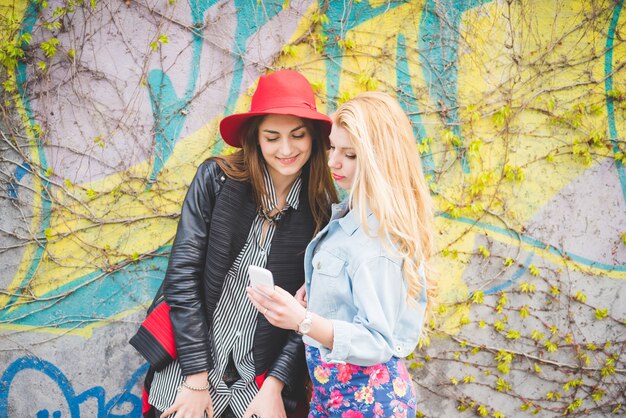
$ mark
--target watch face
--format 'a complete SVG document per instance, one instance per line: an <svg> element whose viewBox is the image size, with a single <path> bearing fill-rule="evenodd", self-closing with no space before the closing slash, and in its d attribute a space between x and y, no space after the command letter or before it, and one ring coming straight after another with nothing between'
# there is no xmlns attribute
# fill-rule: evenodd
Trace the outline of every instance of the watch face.
<svg viewBox="0 0 626 418"><path fill-rule="evenodd" d="M309 332L311 327L311 321L305 319L300 325L299 330L301 334L305 334Z"/></svg>

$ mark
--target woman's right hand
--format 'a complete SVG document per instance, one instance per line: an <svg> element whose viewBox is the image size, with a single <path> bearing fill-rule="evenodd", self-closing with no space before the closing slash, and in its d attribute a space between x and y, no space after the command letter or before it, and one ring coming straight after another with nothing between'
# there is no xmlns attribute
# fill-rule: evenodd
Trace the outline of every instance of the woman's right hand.
<svg viewBox="0 0 626 418"><path fill-rule="evenodd" d="M296 291L295 296L296 300L304 307L306 308L307 307L306 294L306 289L304 284Z"/></svg>
<svg viewBox="0 0 626 418"><path fill-rule="evenodd" d="M194 390L181 386L173 405L161 413L163 418L167 418L172 414L176 413L176 418L203 418L206 411L207 418L213 418L213 410L212 401L208 390ZM196 387L203 387L207 385L207 372L187 376L185 381L189 386Z"/></svg>

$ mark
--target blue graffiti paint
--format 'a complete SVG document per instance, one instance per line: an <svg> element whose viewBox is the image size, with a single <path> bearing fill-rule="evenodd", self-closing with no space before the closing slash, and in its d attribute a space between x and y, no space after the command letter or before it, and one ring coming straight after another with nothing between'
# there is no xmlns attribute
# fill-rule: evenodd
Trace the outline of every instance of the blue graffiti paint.
<svg viewBox="0 0 626 418"><path fill-rule="evenodd" d="M62 328L82 328L121 312L133 308L151 298L162 281L167 263L167 257L158 257L154 260L141 260L111 274L98 271L75 280L40 297L38 301L26 303L18 296L12 296L0 311L0 320L10 324L33 326L54 326ZM149 84L157 134L156 156L151 176L153 180L169 156L184 124L185 115L181 112L188 104L196 88L203 37L201 28L205 12L217 1L191 1L190 6L194 23L193 36L193 53L190 78L183 98L178 98L168 76L157 70L150 71ZM282 2L277 1L271 4L266 3L262 6L250 2L242 3L238 17L237 45L245 47L247 39L255 33L262 24L282 10ZM46 198L43 203L44 217L40 228L42 245L38 248L27 273L17 289L25 288L32 279L45 249L45 229L49 227L50 199ZM22 30L31 30L36 20L37 10L31 5ZM91 305L90 314L84 314L85 303ZM163 247L155 252L159 254L169 251L169 247ZM241 81L239 79L236 96L231 99L233 105L237 98ZM26 71L20 80L26 81ZM22 93L26 104L28 104L26 95ZM45 158L42 147L39 153ZM29 109L29 119L34 120ZM251 16L256 23L251 25ZM44 159L42 166L47 167ZM136 280L140 278L149 280Z"/></svg>
<svg viewBox="0 0 626 418"><path fill-rule="evenodd" d="M616 2L607 34L605 60L604 64L605 80L605 92L607 93L613 89L613 54L614 40L617 26L623 6L624 1L620 0ZM614 99L607 95L606 101L608 121L609 133L614 153L620 152L618 145L618 141L619 137L615 120ZM622 189L624 202L626 202L626 171L622 162L616 160L615 165Z"/></svg>
<svg viewBox="0 0 626 418"><path fill-rule="evenodd" d="M41 139L34 128L35 120L27 93L24 88L27 86L27 68L25 62L18 62L16 70L16 81L19 94L25 111L35 137L40 166L39 179L41 182L41 189L40 196L41 200L40 213L40 218L38 246L35 251L29 266L20 284L20 288L30 282L42 259L46 245L46 240L44 231L49 227L52 207L52 203L49 195L47 191L49 183L46 179L45 173L48 167L46 156ZM36 2L29 2L20 29L18 36L32 33L35 24L40 11ZM15 302L19 296L10 296L8 304Z"/></svg>
<svg viewBox="0 0 626 418"><path fill-rule="evenodd" d="M140 397L131 393L132 389L141 379L148 369L149 365L145 364L135 371L124 386L121 393L116 395L106 402L106 390L100 386L95 386L80 394L76 394L72 385L63 372L51 363L36 357L23 357L14 361L5 371L0 379L0 417L8 417L9 407L8 402L11 386L18 373L27 370L37 371L45 375L55 383L60 390L69 409L70 417L75 418L80 418L80 405L91 399L95 399L98 406L98 418L110 417L115 418L139 418L141 414L142 403ZM115 408L123 404L129 404L130 412L123 414L114 413ZM44 409L37 412L37 418L46 418L50 417L50 411ZM57 418L61 416L60 411L53 411L52 417Z"/></svg>
<svg viewBox="0 0 626 418"><path fill-rule="evenodd" d="M181 99L178 98L169 77L160 70L151 70L148 75L148 84L155 127L155 147L153 167L150 175L148 187L153 183L174 149L174 145L179 137L186 118L186 109L188 105L187 94Z"/></svg>
<svg viewBox="0 0 626 418"><path fill-rule="evenodd" d="M455 135L461 138L460 121L458 114L458 42L462 14L466 11L494 0L475 0L471 1L449 0L438 1L428 0L424 8L420 28L418 46L421 52L423 69L426 81L434 101L443 105L447 111L443 122L450 126ZM328 58L325 63L326 67L327 92L329 112L335 110L338 94L343 52L334 38L342 39L347 31L364 22L401 5L400 3L382 5L373 9L368 2L353 4L347 12L343 2L330 2L326 13L330 21L324 28L324 33L329 39L325 46L324 51ZM469 173L469 164L464 150L458 149L462 156L461 160L464 173Z"/></svg>
<svg viewBox="0 0 626 418"><path fill-rule="evenodd" d="M199 65L203 41L203 25L204 15L209 8L217 2L216 0L205 1L189 0L194 24L192 32L193 36L192 45L193 52L188 85L182 99L178 97L168 76L160 70L151 70L148 75L148 83L153 114L155 121L155 158L148 186L153 182L171 154L185 122L187 109L194 93L198 77ZM260 27L282 10L283 2L277 0L266 2L262 4L244 0L235 2L235 7L237 11L237 25L235 33L235 43L233 49L234 64L231 84L224 114L232 113L240 93L244 67L243 57L248 39L258 31ZM218 142L212 151L213 155L221 153L223 143Z"/></svg>
<svg viewBox="0 0 626 418"><path fill-rule="evenodd" d="M369 2L354 3L352 2L348 3L335 1L327 2L328 8L325 13L328 18L328 24L323 27L323 34L329 38L324 47L324 53L328 59L325 60L326 74L326 89L328 101L328 114L336 109L339 90L339 83L342 66L343 51L338 44L337 40L344 39L347 32L357 26L382 14L401 5L401 3L397 3L385 4L375 8L371 7Z"/></svg>
<svg viewBox="0 0 626 418"><path fill-rule="evenodd" d="M522 277L524 273L528 270L528 267L534 257L534 254L530 254L525 261L522 266L517 269L511 276L511 277L502 283L486 289L483 291L485 295L495 294L510 287Z"/></svg>
<svg viewBox="0 0 626 418"><path fill-rule="evenodd" d="M216 4L218 0L190 0L188 1L191 11L193 24L195 28L203 25L204 20L204 16L206 12L211 7ZM202 32L198 32L199 35Z"/></svg>
<svg viewBox="0 0 626 418"><path fill-rule="evenodd" d="M422 65L428 89L431 93L433 102L440 107L444 124L448 126L456 136L462 139L458 109L458 69L460 26L463 12L494 0L428 0L425 5L420 26L418 45L421 53ZM469 164L465 149L457 147L457 151L461 156L462 167L464 173L469 173Z"/></svg>
<svg viewBox="0 0 626 418"><path fill-rule="evenodd" d="M121 393L117 395L110 399L105 408L107 412L107 416L115 408L126 403L135 404L135 400L139 398L132 394L132 390L137 383L141 381L143 377L149 369L149 365L150 364L146 363L135 371L129 379L123 388Z"/></svg>
<svg viewBox="0 0 626 418"><path fill-rule="evenodd" d="M547 244L529 236L511 230L498 227L490 224L479 222L473 219L461 217L455 218L450 214L443 212L438 212L436 216L448 219L453 221L471 225L481 229L497 233L508 238L517 239L526 244L538 249L545 250L554 255L561 257L566 257L575 263L609 272L626 272L626 265L612 265L589 259L572 253L567 251L563 251L553 246Z"/></svg>
<svg viewBox="0 0 626 418"><path fill-rule="evenodd" d="M30 173L31 169L30 165L24 162L16 167L14 175L14 180L9 183L7 189L7 194L9 198L13 199L17 199L19 191L18 192L19 181L28 173Z"/></svg>
<svg viewBox="0 0 626 418"><path fill-rule="evenodd" d="M155 158L149 179L148 188L152 184L170 156L179 137L185 122L188 108L196 88L199 72L203 41L204 14L218 0L189 0L192 18L192 55L187 85L182 98L177 95L170 78L161 70L150 70L147 80L155 127Z"/></svg>
<svg viewBox="0 0 626 418"><path fill-rule="evenodd" d="M18 303L5 305L0 312L0 322L28 326L42 326L66 329L76 329L86 327L124 311L129 310L152 299L164 277L168 261L166 254L172 248L168 246L158 250L154 258L140 260L112 273L106 274L100 271L89 274L38 297L38 300L26 303L20 299Z"/></svg>
<svg viewBox="0 0 626 418"><path fill-rule="evenodd" d="M414 135L418 140L420 144L427 135L422 123L416 98L411 83L411 75L409 67L404 34L399 34L397 42L397 55L396 75L398 91L397 97L399 102L403 109L409 116L412 123ZM431 151L423 154L422 157L425 175L434 174L435 166Z"/></svg>
<svg viewBox="0 0 626 418"><path fill-rule="evenodd" d="M42 410L37 412L36 418L50 418L50 414L48 410ZM54 411L52 415L52 418L61 418L61 412L59 411Z"/></svg>
<svg viewBox="0 0 626 418"><path fill-rule="evenodd" d="M246 52L246 47L248 39L254 34L268 21L278 14L283 8L283 1L276 0L272 1L264 1L263 4L247 0L235 0L235 7L237 10L237 25L235 31L235 40L232 51L232 56L234 60L233 66L232 79L224 114L228 115L233 112L241 91L241 85L243 80L244 66L243 58ZM221 141L218 146L213 151L214 155L221 151Z"/></svg>

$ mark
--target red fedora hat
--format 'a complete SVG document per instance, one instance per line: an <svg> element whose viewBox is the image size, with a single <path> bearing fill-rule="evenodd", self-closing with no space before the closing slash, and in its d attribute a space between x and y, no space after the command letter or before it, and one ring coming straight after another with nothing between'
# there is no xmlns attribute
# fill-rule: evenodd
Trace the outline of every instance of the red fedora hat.
<svg viewBox="0 0 626 418"><path fill-rule="evenodd" d="M322 122L324 141L328 147L329 141L328 137L332 126L331 118L317 111L313 89L307 79L301 74L292 70L282 70L260 77L257 87L252 97L250 109L248 113L234 114L223 118L220 124L220 133L225 142L234 147L241 147L240 131L243 124L251 117L260 115L277 114L290 115L315 120Z"/></svg>

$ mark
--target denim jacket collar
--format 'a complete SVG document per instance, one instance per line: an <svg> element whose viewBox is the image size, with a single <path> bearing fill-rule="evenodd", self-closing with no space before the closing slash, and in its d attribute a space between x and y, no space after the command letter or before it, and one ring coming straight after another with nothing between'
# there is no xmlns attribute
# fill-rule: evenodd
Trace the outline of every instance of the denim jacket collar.
<svg viewBox="0 0 626 418"><path fill-rule="evenodd" d="M340 203L332 205L332 210L331 221L337 219L339 224L347 235L351 235L358 229L361 224L355 211L349 208L348 197ZM378 227L378 223L371 209L368 206L366 210L368 218L368 226L374 229Z"/></svg>

